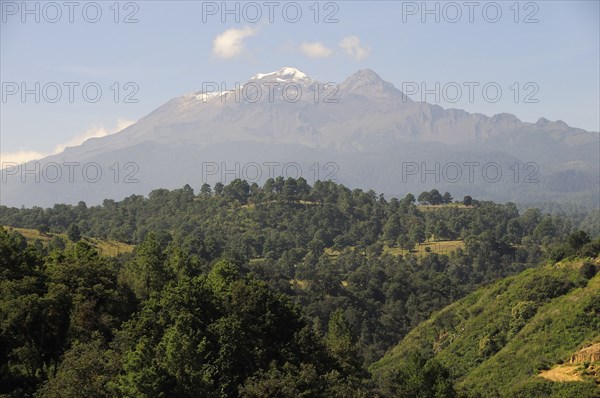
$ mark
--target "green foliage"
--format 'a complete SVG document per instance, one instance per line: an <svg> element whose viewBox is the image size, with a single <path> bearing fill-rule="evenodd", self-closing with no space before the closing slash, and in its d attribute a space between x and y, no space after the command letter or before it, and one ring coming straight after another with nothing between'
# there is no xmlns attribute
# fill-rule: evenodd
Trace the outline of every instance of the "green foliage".
<svg viewBox="0 0 600 398"><path fill-rule="evenodd" d="M133 258L127 262L123 271L123 277L125 282L140 300L145 300L149 298L152 293L159 292L166 283L171 279L170 272L165 263L166 259L163 251L154 233L149 233L142 243L135 249Z"/></svg>
<svg viewBox="0 0 600 398"><path fill-rule="evenodd" d="M239 390L240 397L247 398L278 397L285 398L308 397L322 397L341 398L354 397L359 398L369 396L365 387L353 380L348 380L341 377L340 373L334 370L324 374L319 374L315 366L308 364L302 364L298 367L288 363L278 367L273 363L268 371L259 371L256 375L249 378Z"/></svg>
<svg viewBox="0 0 600 398"><path fill-rule="evenodd" d="M598 239L594 241L586 244L580 248L578 253L580 256L587 257L595 258L596 257L600 254L600 239Z"/></svg>
<svg viewBox="0 0 600 398"><path fill-rule="evenodd" d="M537 302L529 300L527 301L521 301L512 307L511 312L511 317L509 325L508 336L506 337L510 338L516 335L527 323L535 314L537 309Z"/></svg>
<svg viewBox="0 0 600 398"><path fill-rule="evenodd" d="M588 279L590 279L594 277L597 273L597 267L590 261L585 261L582 265L580 269L580 274L583 278Z"/></svg>
<svg viewBox="0 0 600 398"><path fill-rule="evenodd" d="M66 389L60 382L53 379L58 374L71 377L79 371L73 368L88 366L82 362L75 364L74 359L68 348L79 341L84 345L92 339L110 339L114 329L130 316L134 306L126 290L118 285L116 269L112 260L101 258L87 243L79 242L65 251L55 250L52 254L43 256L38 252L32 252L30 246L23 245L21 241L1 230L0 235L1 259L7 262L0 280L1 301L0 306L0 355L2 359L1 376L4 381L0 392L21 391L31 393L37 384L48 378L52 379L44 391L49 396L77 396L77 388Z"/></svg>
<svg viewBox="0 0 600 398"><path fill-rule="evenodd" d="M573 233L567 237L567 241L570 246L576 251L578 250L586 244L590 243L591 241L589 235L584 231L579 230L579 231Z"/></svg>
<svg viewBox="0 0 600 398"><path fill-rule="evenodd" d="M203 196L210 196L212 193L211 187L209 184L205 183L204 183L201 188L200 193Z"/></svg>
<svg viewBox="0 0 600 398"><path fill-rule="evenodd" d="M361 365L358 359L358 353L355 346L353 334L348 323L345 318L343 311L339 310L335 310L330 316L327 329L327 333L325 337L325 342L328 348L331 352L348 371L359 370Z"/></svg>
<svg viewBox="0 0 600 398"><path fill-rule="evenodd" d="M451 375L459 381L459 385L468 395L483 396L568 396L566 391L587 391L582 397L594 396L589 394L589 381L580 382L572 388L563 388L533 380L539 371L551 367L597 337L600 329L599 304L600 279L596 276L588 281L580 275L579 267L567 265L561 267L549 266L527 271L517 276L507 278L480 290L453 304L410 332L406 338L380 361L370 368L381 379L406 363L406 358L416 353L426 353L426 358L432 358L453 371Z"/></svg>
<svg viewBox="0 0 600 398"><path fill-rule="evenodd" d="M518 384L509 388L504 396L512 398L531 397L568 398L578 397L587 398L596 398L600 397L600 392L593 381L577 382L553 382L539 378L529 380L526 382Z"/></svg>
<svg viewBox="0 0 600 398"><path fill-rule="evenodd" d="M380 387L386 396L413 398L450 398L458 396L453 386L453 381L449 371L435 360L427 360L419 355L412 355L403 362L401 367L395 369L384 376L380 381Z"/></svg>
<svg viewBox="0 0 600 398"><path fill-rule="evenodd" d="M418 196L420 202L439 206L416 206L414 195L387 200L373 191L351 190L339 184L318 181L311 188L304 179L269 179L262 188L238 179L227 185L203 186L197 196L189 185L174 190L156 189L147 198L136 194L119 201L105 200L101 206L57 205L49 209L17 209L0 206L1 222L19 227L49 229L43 243L28 244L22 235L0 229L0 394L19 396L161 396L186 397L281 396L454 396L455 377L466 385L477 366L494 361L545 312L545 306L595 281L593 261L600 250L600 241L588 242L582 233L573 234L570 222L532 209L519 214L515 205L472 201L473 206L453 205L451 195L433 190ZM391 374L387 382L374 384L365 369L403 338L419 347L421 358ZM480 287L537 265L552 257L592 257L577 271L565 269L518 278L519 294L505 296L512 282L506 282L488 295L485 290L466 296ZM544 317L543 326L548 330L572 328L582 336L600 311L596 295L577 304L574 312L583 316L556 324ZM121 253L115 258L101 257L94 247L100 239L114 239L137 245L132 253ZM535 359L518 363L529 370L553 364L557 343L547 336L551 349L530 354ZM460 242L460 246L446 253L424 250L406 252L432 238ZM481 303L454 311L441 309L464 297ZM408 333L416 326L436 324L417 336ZM460 328L470 318L478 319L473 327ZM580 342L580 338L561 335L565 342ZM57 234L67 233L71 242L65 242ZM500 376L488 383L502 385ZM455 364L451 352L461 353Z"/></svg>
<svg viewBox="0 0 600 398"><path fill-rule="evenodd" d="M253 383L263 384L267 370L278 365L296 368L325 370L333 360L316 341L314 337L305 336L307 330L297 311L285 298L270 291L264 283L243 279L230 279L228 289L214 289L214 282L198 277L166 288L160 295L150 300L138 317L134 318L123 332L123 337L128 341L124 361L125 375L119 376L118 387L122 394L129 396L222 396L234 396L239 386L244 385L246 380L252 377ZM219 270L227 269L227 264L223 263L216 266Z"/></svg>
<svg viewBox="0 0 600 398"><path fill-rule="evenodd" d="M73 242L78 242L81 238L81 233L79 228L76 224L72 224L67 228L66 232L68 239L72 241Z"/></svg>
<svg viewBox="0 0 600 398"><path fill-rule="evenodd" d="M224 187L223 192L223 196L227 199L231 201L236 201L242 204L246 204L247 202L250 191L250 187L247 182L239 179L235 179L228 185Z"/></svg>
<svg viewBox="0 0 600 398"><path fill-rule="evenodd" d="M437 189L433 189L429 192L423 192L419 195L418 200L421 204L439 205L452 202L452 197L450 193L446 192L443 197Z"/></svg>
<svg viewBox="0 0 600 398"><path fill-rule="evenodd" d="M112 383L120 368L118 358L112 350L106 348L100 339L94 339L87 343L76 342L66 353L55 374L49 377L48 381L41 387L36 396L46 398L77 398L81 397L102 398L115 396L116 392Z"/></svg>
<svg viewBox="0 0 600 398"><path fill-rule="evenodd" d="M222 293L227 291L235 280L239 278L241 272L239 267L232 263L224 260L220 260L212 268L207 277L207 283L216 293Z"/></svg>
<svg viewBox="0 0 600 398"><path fill-rule="evenodd" d="M41 234L44 234L48 233L50 229L48 225L44 223L40 224L36 227L37 231Z"/></svg>

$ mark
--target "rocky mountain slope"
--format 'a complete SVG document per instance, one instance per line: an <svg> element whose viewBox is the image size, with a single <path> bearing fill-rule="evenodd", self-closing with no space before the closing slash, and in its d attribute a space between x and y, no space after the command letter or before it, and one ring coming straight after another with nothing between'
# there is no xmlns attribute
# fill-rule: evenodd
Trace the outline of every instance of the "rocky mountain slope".
<svg viewBox="0 0 600 398"><path fill-rule="evenodd" d="M261 183L272 174L296 177L299 173L309 181L331 178L351 186L365 186L394 195L439 187L458 195L469 194L484 198L525 202L551 196L555 199L592 203L597 200L600 153L600 134L570 127L561 121L539 120L535 123L526 123L509 114L486 116L414 101L370 70L358 71L339 84L316 81L297 69L285 68L275 72L255 75L247 82L228 89L207 83L204 91L197 91L173 99L122 131L102 138L95 138L38 162L39 183L31 174L23 176L25 170L35 169L34 165L3 170L1 202L7 205L51 205L56 202L98 201L105 197L119 198L132 193L144 193L159 187L174 188L188 183L197 189L203 182L229 181L240 178ZM69 162L77 162L73 183L69 179ZM61 176L57 177L53 168L60 168ZM99 168L103 175L95 181Z"/></svg>

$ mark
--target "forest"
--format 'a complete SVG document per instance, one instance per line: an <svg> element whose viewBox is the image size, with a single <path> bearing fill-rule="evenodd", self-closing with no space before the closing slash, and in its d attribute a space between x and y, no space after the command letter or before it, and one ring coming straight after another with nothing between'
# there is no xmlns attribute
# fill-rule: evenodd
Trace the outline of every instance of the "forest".
<svg viewBox="0 0 600 398"><path fill-rule="evenodd" d="M446 308L508 278L518 278L557 263L582 259L581 270L563 277L567 292L596 280L597 258L600 251L595 212L573 219L532 208L521 212L514 203L502 204L466 197L455 200L450 193L435 190L388 199L374 191L352 190L337 183L316 181L312 187L303 179L270 179L261 187L239 179L212 187L205 183L197 193L188 185L176 190L157 189L147 196L133 195L120 201L106 200L98 206L56 204L53 208L0 208L0 241L0 396L13 397L456 397L505 396L500 384L489 390L464 382L472 368L455 369L448 355L433 355L416 343L418 354L402 356L402 366L381 372L397 344ZM135 248L107 255L92 245L93 240L122 242ZM600 302L596 299L585 310L594 314L586 325L595 330L600 314ZM554 396L566 396L572 391L597 396L589 384L582 390L558 390ZM541 275L528 285L549 279L547 289L560 289L563 285ZM16 228L32 229L45 239L26 238ZM527 300L542 303L554 297L541 295ZM488 323L499 313L489 312L483 323ZM482 359L497 352L483 348ZM587 332L571 338L575 340L591 337Z"/></svg>

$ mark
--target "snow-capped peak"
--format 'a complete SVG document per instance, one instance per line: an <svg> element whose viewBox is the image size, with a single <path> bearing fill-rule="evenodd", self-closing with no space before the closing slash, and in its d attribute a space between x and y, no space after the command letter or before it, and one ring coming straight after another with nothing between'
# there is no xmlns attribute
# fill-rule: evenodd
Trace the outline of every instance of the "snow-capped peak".
<svg viewBox="0 0 600 398"><path fill-rule="evenodd" d="M264 74L260 73L253 76L250 80L257 80L265 78L271 78L279 80L292 81L311 80L306 74L295 68L291 67L284 67L279 70L274 72Z"/></svg>

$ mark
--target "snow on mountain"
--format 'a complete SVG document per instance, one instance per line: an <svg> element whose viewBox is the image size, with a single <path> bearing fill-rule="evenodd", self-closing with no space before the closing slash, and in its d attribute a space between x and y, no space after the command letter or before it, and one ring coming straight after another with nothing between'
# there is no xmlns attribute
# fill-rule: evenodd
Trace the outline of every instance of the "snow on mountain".
<svg viewBox="0 0 600 398"><path fill-rule="evenodd" d="M469 184L462 186L452 183L449 189L455 196L463 192L496 199L517 201L527 197L539 198L544 189L562 189L563 175L576 176L581 183L575 184L582 193L573 193L587 198L598 193L586 182L598 177L599 135L542 118L536 123L522 122L513 115L502 113L492 117L410 100L399 90L371 70L359 70L339 84L322 84L296 68L285 67L275 72L254 74L248 81L227 90L217 87L210 91L198 91L172 99L124 130L108 136L88 140L81 145L41 160L41 170L44 163L93 162L104 165L106 175L113 173L110 165L134 163L139 167L143 182L136 185L88 185L83 194L77 185L45 184L19 184L15 178L2 185L2 204L48 204L78 199L91 201L133 193L145 193L154 188L181 186L198 180L205 161L238 164L242 159L258 163L275 161L303 161L307 164L337 162L340 170L339 180L350 185L367 186L386 193L397 194L442 185L432 184L417 188L404 184L398 175L406 161L429 167L446 162L504 162L505 176L511 176L513 164L536 163L540 184ZM551 184L544 186L544 176L549 176ZM578 173L563 173L576 168Z"/></svg>
<svg viewBox="0 0 600 398"><path fill-rule="evenodd" d="M257 90L268 92L273 91L281 92L285 88L295 88L286 86L295 84L306 88L315 81L310 77L296 68L288 67L283 67L280 70L268 73L259 73L254 75L244 84L238 84L232 89L216 91L217 90L205 91L197 91L187 96L203 102L212 101L217 101L226 102L228 97L238 98L241 95L247 95L248 90L252 91L253 99ZM265 96L261 95L261 98Z"/></svg>
<svg viewBox="0 0 600 398"><path fill-rule="evenodd" d="M252 76L250 80L260 80L265 78L278 79L282 81L299 81L312 80L306 74L295 68L291 67L284 67L279 70L274 72L268 73L259 73L253 76Z"/></svg>

